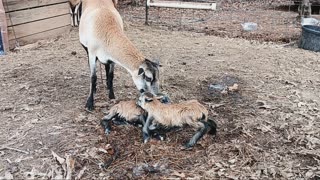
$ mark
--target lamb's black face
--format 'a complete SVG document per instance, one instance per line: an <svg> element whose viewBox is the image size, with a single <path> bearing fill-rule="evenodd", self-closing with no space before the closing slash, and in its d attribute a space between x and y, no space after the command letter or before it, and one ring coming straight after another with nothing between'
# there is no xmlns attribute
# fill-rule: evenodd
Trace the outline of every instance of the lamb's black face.
<svg viewBox="0 0 320 180"><path fill-rule="evenodd" d="M154 100L153 99L154 95L153 94L149 92L144 92L146 93L142 93L139 98L137 102L137 105L141 107L143 109L145 109L145 104L150 102Z"/></svg>
<svg viewBox="0 0 320 180"><path fill-rule="evenodd" d="M171 102L170 97L169 99L168 95L162 93L158 93L157 96L154 96L152 93L148 92L144 92L146 93L142 93L139 98L137 102L137 105L144 109L146 103L149 103L155 100L157 101L157 100L161 102L162 103L167 104Z"/></svg>

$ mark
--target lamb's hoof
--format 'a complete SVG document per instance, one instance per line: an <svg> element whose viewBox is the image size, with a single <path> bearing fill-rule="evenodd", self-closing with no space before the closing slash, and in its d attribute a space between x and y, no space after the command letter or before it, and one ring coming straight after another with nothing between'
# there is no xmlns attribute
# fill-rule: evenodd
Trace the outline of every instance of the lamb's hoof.
<svg viewBox="0 0 320 180"><path fill-rule="evenodd" d="M109 129L105 129L105 135L108 136L111 132L111 130Z"/></svg>
<svg viewBox="0 0 320 180"><path fill-rule="evenodd" d="M166 139L166 135L156 134L155 135L154 133L153 138L159 141L164 141Z"/></svg>
<svg viewBox="0 0 320 180"><path fill-rule="evenodd" d="M192 150L193 146L188 143L184 144L181 148L181 150Z"/></svg>
<svg viewBox="0 0 320 180"><path fill-rule="evenodd" d="M148 142L150 138L148 134L144 133L143 134L143 142L146 143Z"/></svg>
<svg viewBox="0 0 320 180"><path fill-rule="evenodd" d="M100 123L100 124L103 128L105 131L104 131L106 135L109 135L111 131L111 129L108 125L108 121L104 119L102 119Z"/></svg>

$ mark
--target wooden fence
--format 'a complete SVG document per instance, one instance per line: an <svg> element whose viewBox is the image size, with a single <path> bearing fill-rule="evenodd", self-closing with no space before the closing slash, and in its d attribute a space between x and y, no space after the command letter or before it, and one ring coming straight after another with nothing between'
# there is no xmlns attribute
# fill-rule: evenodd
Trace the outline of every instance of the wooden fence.
<svg viewBox="0 0 320 180"><path fill-rule="evenodd" d="M66 32L70 29L70 16L69 5L68 0L2 0L4 6L6 17L8 33L9 45L10 49L14 48L16 44L23 45L37 41L37 40L54 37Z"/></svg>

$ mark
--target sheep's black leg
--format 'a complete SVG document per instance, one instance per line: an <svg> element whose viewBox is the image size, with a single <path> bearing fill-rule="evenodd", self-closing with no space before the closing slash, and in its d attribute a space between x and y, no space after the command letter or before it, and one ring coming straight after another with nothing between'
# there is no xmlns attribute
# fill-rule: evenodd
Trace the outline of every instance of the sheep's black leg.
<svg viewBox="0 0 320 180"><path fill-rule="evenodd" d="M72 24L73 22L72 26L76 26L75 23L75 7L72 7L71 2L70 5L70 11L72 12L70 12L72 19Z"/></svg>
<svg viewBox="0 0 320 180"><path fill-rule="evenodd" d="M200 138L202 138L204 134L208 131L208 126L206 122L200 122L203 123L203 126L198 129L196 133L185 146L187 148L193 147L197 142Z"/></svg>
<svg viewBox="0 0 320 180"><path fill-rule="evenodd" d="M80 2L79 7L79 13L78 11L79 17L79 22L82 15L82 2Z"/></svg>
<svg viewBox="0 0 320 180"><path fill-rule="evenodd" d="M90 80L91 78L90 87L90 91L86 104L86 108L90 111L92 111L94 108L94 94L96 91L96 84L97 80L96 69L96 65L97 57L94 55L90 53L88 53L88 59L90 70ZM88 49L84 46L83 46L87 52L88 52Z"/></svg>
<svg viewBox="0 0 320 180"><path fill-rule="evenodd" d="M89 96L87 100L86 107L89 111L92 111L94 108L94 94L96 91L96 83L97 79L96 72L93 72L91 75L91 80L90 91Z"/></svg>
<svg viewBox="0 0 320 180"><path fill-rule="evenodd" d="M111 61L108 61L106 65L105 64L106 75L107 83L107 87L109 91L109 98L111 99L115 99L115 97L113 89L113 85L114 71L114 67L115 63Z"/></svg>
<svg viewBox="0 0 320 180"><path fill-rule="evenodd" d="M77 25L79 26L81 16L82 10L82 2L80 2L77 6L77 12L76 15L77 13L76 19L77 17Z"/></svg>

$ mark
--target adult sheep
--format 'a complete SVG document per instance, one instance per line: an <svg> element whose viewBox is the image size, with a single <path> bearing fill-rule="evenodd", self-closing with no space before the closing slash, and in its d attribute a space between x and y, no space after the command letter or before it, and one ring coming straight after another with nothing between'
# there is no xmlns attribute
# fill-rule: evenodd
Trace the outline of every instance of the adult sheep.
<svg viewBox="0 0 320 180"><path fill-rule="evenodd" d="M97 79L96 72L96 61L98 60L105 65L106 72L107 86L109 90L109 98L114 99L115 98L113 90L114 65L117 64L125 68L131 75L134 83L140 92L150 92L154 94L157 94L159 90L159 70L158 68L159 64L146 59L144 55L136 48L123 31L123 21L112 0L82 0L82 15L80 20L79 31L80 41L87 53L90 69L90 76L91 80L90 87L90 92L86 104L86 108L91 111L94 107L94 94L96 90L96 83Z"/></svg>

